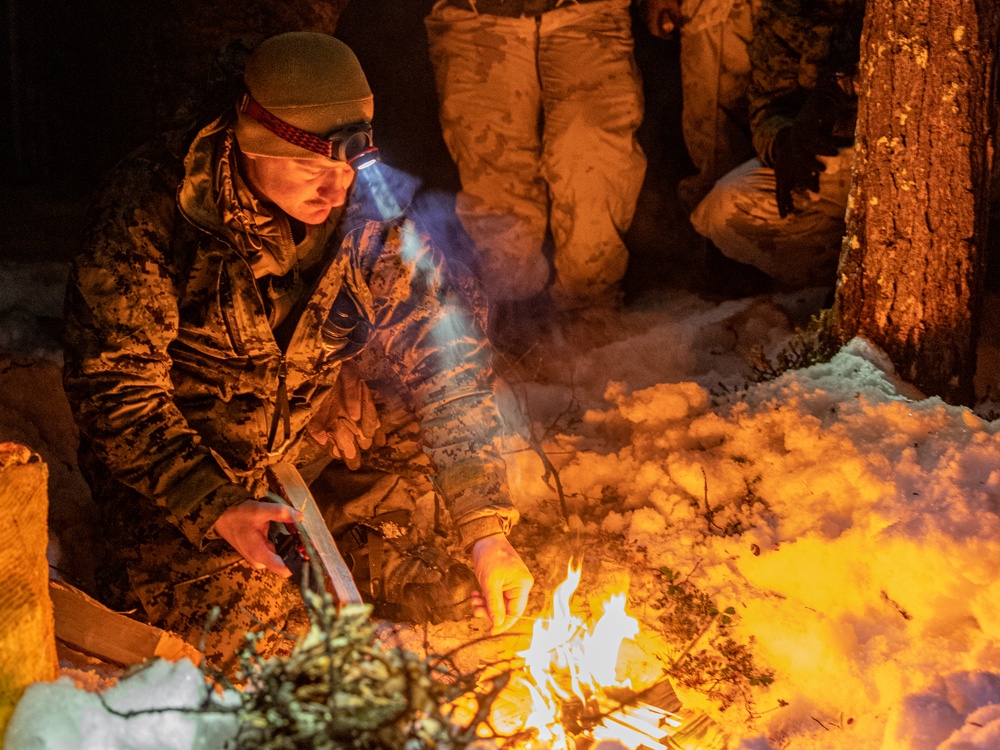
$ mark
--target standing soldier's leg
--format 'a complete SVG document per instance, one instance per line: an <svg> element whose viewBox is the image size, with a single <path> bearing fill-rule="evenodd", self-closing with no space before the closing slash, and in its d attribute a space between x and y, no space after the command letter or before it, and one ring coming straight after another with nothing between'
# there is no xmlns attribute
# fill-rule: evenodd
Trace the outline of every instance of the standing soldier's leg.
<svg viewBox="0 0 1000 750"><path fill-rule="evenodd" d="M645 157L634 136L643 115L641 80L634 59L628 0L600 0L592 3L574 4L543 14L540 21L539 66L544 101L543 171L551 196L551 227L555 244L556 279L552 291L555 302L568 306L614 300L627 264L627 251L621 237L631 223L645 171Z"/></svg>
<svg viewBox="0 0 1000 750"><path fill-rule="evenodd" d="M783 219L779 216L775 194L775 172L756 159L748 161L722 178L695 210L691 218L695 229L713 242L723 254L737 261L755 266L787 287L799 287L810 284L833 284L842 240L844 235L847 199L850 188L853 147L847 147L837 157L820 157L826 165L826 171L820 173L820 193L797 191L793 194L795 210Z"/></svg>
<svg viewBox="0 0 1000 750"><path fill-rule="evenodd" d="M689 0L681 4L685 23L681 28L682 125L685 144L698 173L682 180L678 187L679 198L688 210L697 205L718 179L754 155L750 133L747 95L750 73L750 63L747 49L752 31L750 0Z"/></svg>
<svg viewBox="0 0 1000 750"><path fill-rule="evenodd" d="M431 58L435 71L444 139L459 170L462 187L457 199L457 213L476 246L482 279L488 296L494 300L526 299L544 290L551 272L542 250L548 218L548 196L539 171L540 142L539 137L540 96L536 60L537 34L535 19L481 15L439 3L426 21Z"/></svg>

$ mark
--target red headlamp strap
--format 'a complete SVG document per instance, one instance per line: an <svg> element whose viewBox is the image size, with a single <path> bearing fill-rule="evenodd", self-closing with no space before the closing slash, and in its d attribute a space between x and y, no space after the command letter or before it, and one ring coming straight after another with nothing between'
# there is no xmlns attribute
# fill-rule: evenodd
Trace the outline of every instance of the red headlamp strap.
<svg viewBox="0 0 1000 750"><path fill-rule="evenodd" d="M246 92L240 104L240 109L265 128L283 140L315 153L334 159L332 142L314 135L298 128L278 118L258 103L250 94Z"/></svg>

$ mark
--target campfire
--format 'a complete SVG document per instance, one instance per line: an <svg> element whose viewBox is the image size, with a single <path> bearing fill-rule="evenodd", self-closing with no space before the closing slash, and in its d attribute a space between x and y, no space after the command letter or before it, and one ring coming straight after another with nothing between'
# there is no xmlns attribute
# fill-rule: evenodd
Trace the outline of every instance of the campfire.
<svg viewBox="0 0 1000 750"><path fill-rule="evenodd" d="M626 595L624 591L610 594L603 604L603 614L591 625L571 611L570 602L581 580L581 569L570 564L566 579L554 592L550 615L535 620L529 647L517 654L524 659L523 670L515 674L507 691L494 705L491 723L505 734L528 738L522 745L529 748L544 747L553 750L571 750L604 740L612 741L615 747L666 749L665 738L681 724L674 714L642 700L644 693L637 693L629 673L629 665L619 659L622 644L639 634L639 623L625 612Z"/></svg>

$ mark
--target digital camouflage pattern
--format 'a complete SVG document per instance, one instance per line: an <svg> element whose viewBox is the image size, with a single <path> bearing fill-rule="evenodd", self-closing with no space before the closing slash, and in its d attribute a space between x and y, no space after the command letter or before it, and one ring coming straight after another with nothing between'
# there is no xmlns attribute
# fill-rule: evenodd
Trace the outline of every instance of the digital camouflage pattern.
<svg viewBox="0 0 1000 750"><path fill-rule="evenodd" d="M74 264L67 292L65 387L81 431L81 463L102 509L109 547L120 564L106 570L103 595L118 594L118 605L140 604L151 622L176 631L197 646L209 609L220 606L221 617L206 639L207 656L218 663L228 660L246 632L287 625L298 596L293 585L251 567L224 541L211 538L210 527L228 507L266 494L265 466L277 460L314 461L318 447L303 430L336 380L343 360L360 355L382 368L373 374L385 404L395 401L385 420L398 430L385 455L406 461L420 454L464 542L506 529L517 519L506 490L503 461L495 445L501 427L492 396L488 353L461 291L438 254L409 220L387 215L382 166L365 172L368 181L358 183L340 226L321 227L307 257L298 257L287 223L249 196L235 172L230 114L205 126L189 143L174 134L144 147L116 168L98 206L83 252ZM284 352L275 335L288 339ZM298 325L277 325L282 317Z"/></svg>
<svg viewBox="0 0 1000 750"><path fill-rule="evenodd" d="M641 80L634 60L629 0L599 0L587 3L565 3L536 17L506 17L439 3L426 21L431 59L435 70L443 136L460 174L462 189L457 198L457 213L476 246L482 280L490 300L523 300L541 293L551 282L553 297L570 305L603 300L624 275L628 254L621 237L630 224L645 171L645 158L634 136L643 116ZM554 242L554 257L551 266L542 248L549 228Z"/></svg>
<svg viewBox="0 0 1000 750"><path fill-rule="evenodd" d="M791 125L806 97L820 85L828 85L839 75L855 75L859 54L860 34L864 11L864 0L761 0L754 13L753 36L749 49L751 66L750 113L754 147L761 161L772 167L772 147L778 131ZM835 135L853 137L856 110L845 111L834 131Z"/></svg>

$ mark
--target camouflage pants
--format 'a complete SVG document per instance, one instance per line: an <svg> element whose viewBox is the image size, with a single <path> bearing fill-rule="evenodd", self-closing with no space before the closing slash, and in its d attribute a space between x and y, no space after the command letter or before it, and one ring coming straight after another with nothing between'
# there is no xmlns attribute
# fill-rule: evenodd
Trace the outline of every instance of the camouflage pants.
<svg viewBox="0 0 1000 750"><path fill-rule="evenodd" d="M747 47L751 37L751 0L683 0L681 9L685 22L681 29L680 59L683 103L681 120L685 144L698 173L681 181L678 190L682 201L689 210L698 204L718 179L754 155L750 134L747 96L750 74L750 65Z"/></svg>
<svg viewBox="0 0 1000 750"><path fill-rule="evenodd" d="M582 301L606 295L624 275L628 255L621 236L631 222L645 170L645 158L634 136L643 112L641 82L634 58L628 0L600 0L582 4L569 4L536 17L512 18L484 15L438 3L425 21L440 100L440 118L445 141L461 175L462 189L457 200L457 213L477 248L481 275L488 296L495 300L527 299L545 290L552 272L542 249L548 227L554 240L554 279L552 293L557 300Z"/></svg>
<svg viewBox="0 0 1000 750"><path fill-rule="evenodd" d="M723 177L695 210L691 218L695 229L714 243L723 254L735 260L757 267L785 286L798 287L810 284L830 284L834 281L841 243L845 230L845 215L851 180L853 147L846 147L836 157L820 157L827 169L820 174L820 190L816 194L798 191L793 195L795 211L781 219L777 208L774 171L753 158Z"/></svg>
<svg viewBox="0 0 1000 750"><path fill-rule="evenodd" d="M208 662L217 668L232 673L247 633L255 634L257 651L266 658L284 651L309 626L298 584L254 568L225 541L215 539L199 550L167 519L166 513L113 479L89 452L80 464L100 505L104 506L103 523L108 544L107 556L99 573L97 597L117 610L136 610L145 621L173 632L203 651ZM335 535L356 524L378 527L380 516L393 524L392 536L428 537L438 520L437 506L428 472L430 463L421 448L419 427L393 391L376 390L383 425L387 431L386 445L365 453L363 468L351 472L340 460L332 460L318 444L304 439L294 459L310 486L329 528ZM209 619L214 608L219 608L216 619Z"/></svg>
<svg viewBox="0 0 1000 750"><path fill-rule="evenodd" d="M293 640L307 630L308 622L298 585L266 571L256 570L224 541L213 541L198 551L169 524L151 524L134 538L142 540L127 553L128 587L150 623L178 634L196 647L202 648L209 664L231 673L247 633L256 635L256 651L266 658L290 649ZM312 484L312 491L328 525L335 534L359 523L369 526L378 524L380 515L392 520L392 537L411 533L409 522L421 497L426 497L433 487L425 476L403 477L375 470L349 471L340 461L331 462ZM218 617L211 622L208 614L218 607ZM426 518L421 526L431 524Z"/></svg>

